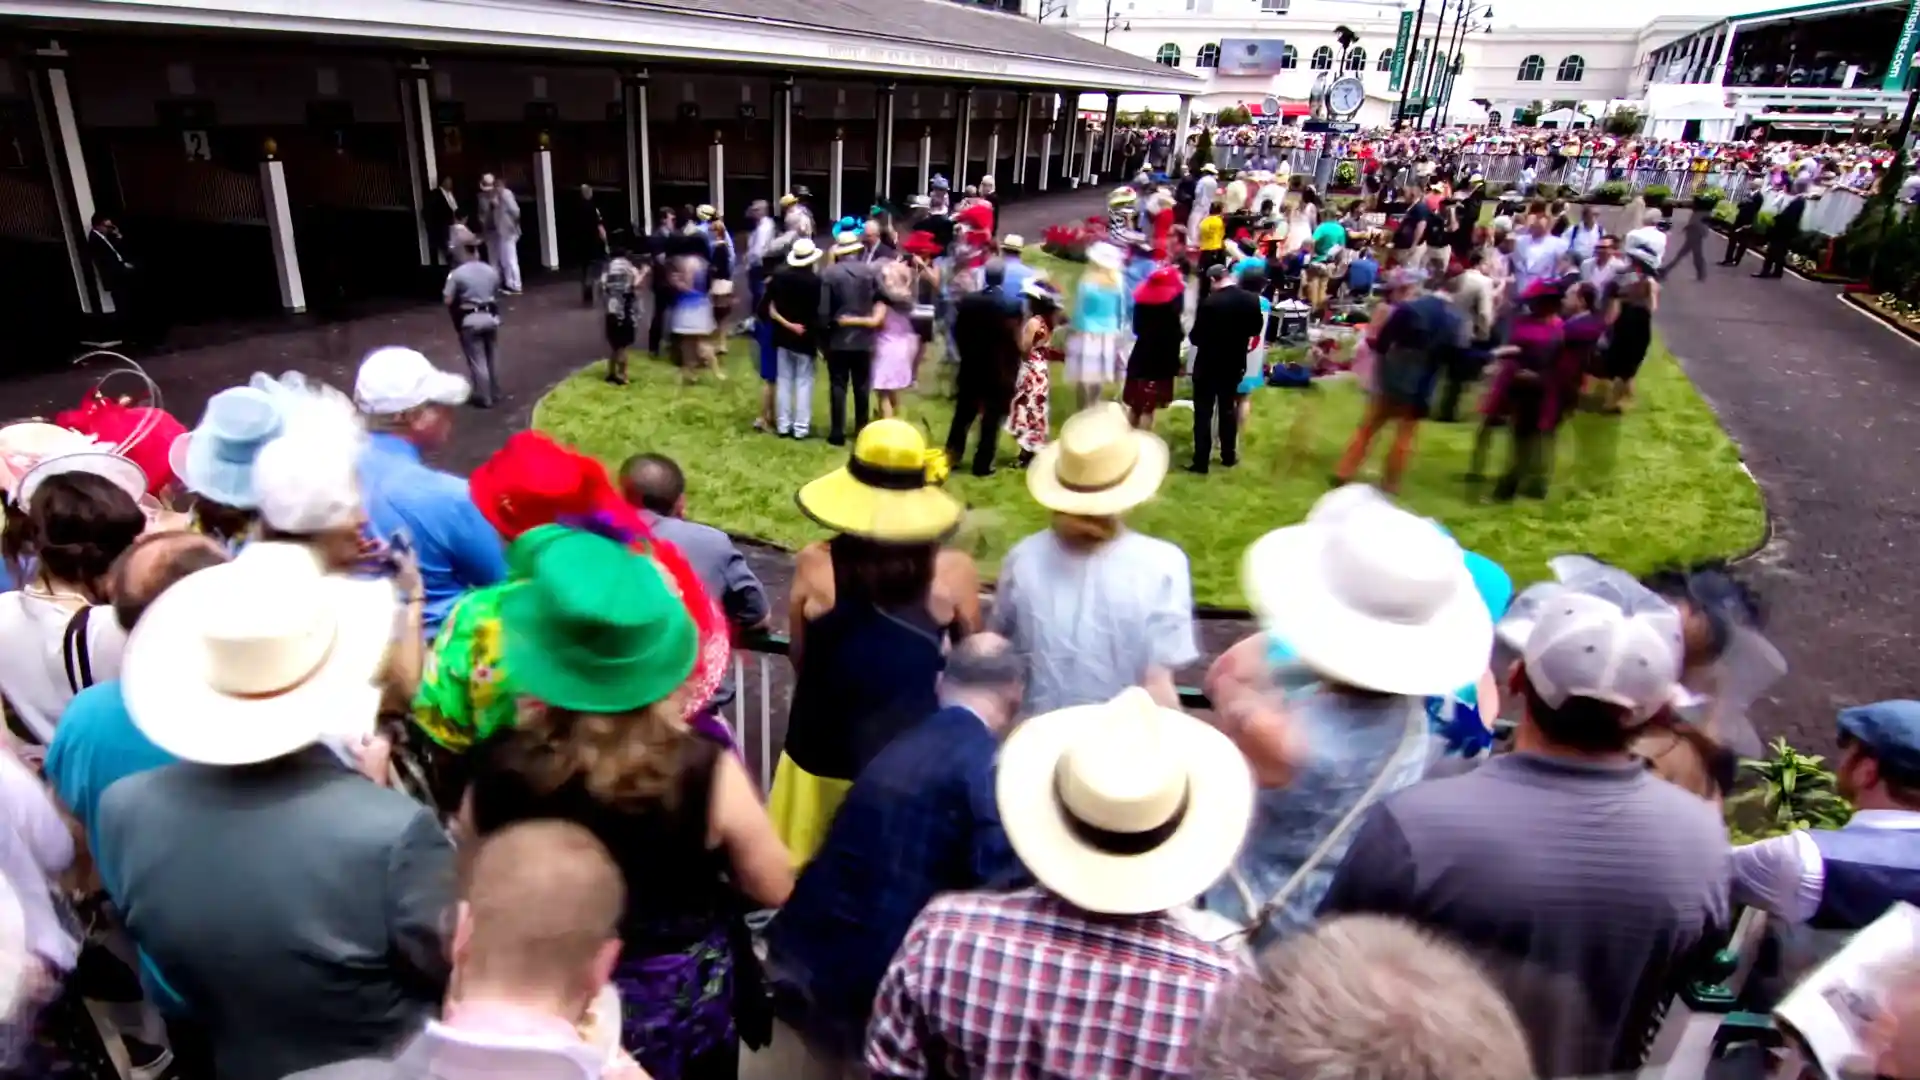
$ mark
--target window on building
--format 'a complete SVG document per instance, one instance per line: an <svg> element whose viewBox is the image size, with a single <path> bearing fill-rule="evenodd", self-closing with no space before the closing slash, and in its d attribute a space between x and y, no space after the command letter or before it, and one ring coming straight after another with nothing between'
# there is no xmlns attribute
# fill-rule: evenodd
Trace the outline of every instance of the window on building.
<svg viewBox="0 0 1920 1080"><path fill-rule="evenodd" d="M1288 13L1290 6L1290 0L1260 0L1260 9L1263 13L1284 14Z"/></svg>
<svg viewBox="0 0 1920 1080"><path fill-rule="evenodd" d="M1298 54L1296 48L1290 44L1284 44L1282 54L1281 65L1282 69L1296 69L1298 65Z"/></svg>
<svg viewBox="0 0 1920 1080"><path fill-rule="evenodd" d="M1584 76L1585 64L1584 59L1578 55L1569 55L1560 62L1557 71L1557 80L1561 82L1580 82Z"/></svg>
<svg viewBox="0 0 1920 1080"><path fill-rule="evenodd" d="M1354 47L1347 55L1345 63L1345 70L1357 72L1365 72L1367 62L1367 54L1364 48Z"/></svg>
<svg viewBox="0 0 1920 1080"><path fill-rule="evenodd" d="M1391 72L1393 63L1394 51L1391 47L1382 51L1377 61L1376 70L1380 72Z"/></svg>
<svg viewBox="0 0 1920 1080"><path fill-rule="evenodd" d="M1334 59L1333 50L1327 46L1321 46L1315 50L1312 55L1310 67L1314 70L1329 70L1333 67Z"/></svg>
<svg viewBox="0 0 1920 1080"><path fill-rule="evenodd" d="M1173 43L1165 43L1159 49L1155 58L1157 63L1170 67L1180 67L1182 52L1178 45Z"/></svg>
<svg viewBox="0 0 1920 1080"><path fill-rule="evenodd" d="M1538 55L1529 55L1522 62L1519 68L1517 77L1519 81L1540 81L1544 78L1545 59Z"/></svg>
<svg viewBox="0 0 1920 1080"><path fill-rule="evenodd" d="M1200 68L1218 68L1220 56L1220 49L1217 43L1208 43L1203 45L1197 50L1195 58L1195 67Z"/></svg>

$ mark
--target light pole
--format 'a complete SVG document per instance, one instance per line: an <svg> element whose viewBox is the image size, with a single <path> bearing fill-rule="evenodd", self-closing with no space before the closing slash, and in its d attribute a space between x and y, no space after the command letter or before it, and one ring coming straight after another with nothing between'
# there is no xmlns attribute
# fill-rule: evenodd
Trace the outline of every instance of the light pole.
<svg viewBox="0 0 1920 1080"><path fill-rule="evenodd" d="M1458 72L1455 65L1463 47L1466 34L1477 28L1478 24L1470 26L1469 21L1485 18L1489 27L1494 12L1490 3L1482 7L1466 6L1459 12L1450 45L1446 71L1442 79L1440 96L1443 103L1450 103L1450 94L1453 81ZM1431 129L1437 131L1442 122L1437 110Z"/></svg>
<svg viewBox="0 0 1920 1080"><path fill-rule="evenodd" d="M1404 118L1409 88L1414 78L1412 56L1402 58L1403 74L1399 100L1395 117L1396 128ZM1413 33L1409 39L1410 47L1416 55L1419 50L1419 41L1423 26L1426 0L1419 0L1419 4Z"/></svg>
<svg viewBox="0 0 1920 1080"><path fill-rule="evenodd" d="M1448 0L1442 0L1434 37L1423 62L1422 81L1422 112L1414 124L1417 131L1427 120L1434 96L1436 66L1434 54L1440 50L1448 8ZM1461 0L1464 7L1465 0Z"/></svg>

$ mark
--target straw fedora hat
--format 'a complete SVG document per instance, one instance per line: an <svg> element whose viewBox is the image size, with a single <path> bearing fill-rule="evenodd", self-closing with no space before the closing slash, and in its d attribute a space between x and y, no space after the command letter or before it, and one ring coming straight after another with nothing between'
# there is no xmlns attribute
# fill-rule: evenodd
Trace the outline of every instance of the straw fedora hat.
<svg viewBox="0 0 1920 1080"><path fill-rule="evenodd" d="M1400 695L1443 695L1473 683L1488 667L1493 643L1493 620L1458 544L1428 521L1397 506L1367 486L1350 484L1323 497L1303 523L1269 532L1250 547L1243 563L1243 584L1254 612L1272 636L1289 644L1300 660L1313 671L1355 687Z"/></svg>
<svg viewBox="0 0 1920 1080"><path fill-rule="evenodd" d="M121 668L122 694L135 725L160 748L183 760L232 767L275 759L325 739L354 740L373 733L381 692L376 683L392 633L397 599L390 581L325 575L312 552L303 545L257 541L244 547L233 561L189 576L157 597L128 637Z"/></svg>
<svg viewBox="0 0 1920 1080"><path fill-rule="evenodd" d="M1142 689L1132 687L1108 702L1059 710L1026 720L1004 741L997 768L996 799L1005 830L1015 853L1046 888L1085 911L1121 916L1172 909L1202 893L1230 868L1240 849L1253 814L1254 788L1246 758L1221 731L1182 712L1161 707Z"/></svg>
<svg viewBox="0 0 1920 1080"><path fill-rule="evenodd" d="M801 511L816 522L837 532L888 542L915 543L937 540L951 533L963 515L962 503L937 487L947 470L943 453L928 450L922 431L899 419L881 419L861 430L847 465L803 486L795 497Z"/></svg>
<svg viewBox="0 0 1920 1080"><path fill-rule="evenodd" d="M1106 402L1076 414L1062 425L1059 438L1039 451L1026 471L1030 494L1042 506L1058 512L1086 516L1112 516L1144 503L1157 492L1169 469L1169 446L1154 434L1133 429L1119 403Z"/></svg>
<svg viewBox="0 0 1920 1080"><path fill-rule="evenodd" d="M823 253L811 238L801 237L793 242L786 258L787 265L794 267L804 267L812 265L822 259Z"/></svg>

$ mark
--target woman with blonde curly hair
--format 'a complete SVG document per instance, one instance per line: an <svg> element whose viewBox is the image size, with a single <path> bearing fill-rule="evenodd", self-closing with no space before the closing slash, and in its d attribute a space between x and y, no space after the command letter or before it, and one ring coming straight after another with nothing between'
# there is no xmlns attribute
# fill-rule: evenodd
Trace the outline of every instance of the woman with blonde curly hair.
<svg viewBox="0 0 1920 1080"><path fill-rule="evenodd" d="M621 922L622 956L612 976L622 1004L622 1044L655 1080L729 1080L736 1074L741 1033L765 1029L764 992L741 912L784 904L794 882L788 859L739 759L686 724L681 699L700 650L698 631L681 598L653 562L614 538L552 524L527 532L514 543L509 560L525 573L499 604L503 661L511 666L522 701L519 722L479 745L463 815L481 837L520 821L545 818L580 823L606 845L627 880L627 907Z"/></svg>
<svg viewBox="0 0 1920 1080"><path fill-rule="evenodd" d="M929 450L919 429L899 419L882 419L862 429L847 465L802 487L796 496L801 511L836 535L803 548L797 557L789 604L790 656L796 675L784 748L769 797L776 828L799 866L816 852L836 811L864 764L898 733L936 710L935 688L948 644L980 628L977 569L969 555L940 546L961 522L962 504L939 488L947 469L944 453Z"/></svg>

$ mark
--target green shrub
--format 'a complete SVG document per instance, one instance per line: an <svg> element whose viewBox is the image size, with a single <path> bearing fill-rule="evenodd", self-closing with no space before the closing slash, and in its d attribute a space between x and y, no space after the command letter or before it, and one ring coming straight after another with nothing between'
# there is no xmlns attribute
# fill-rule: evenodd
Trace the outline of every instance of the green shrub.
<svg viewBox="0 0 1920 1080"><path fill-rule="evenodd" d="M1662 205L1671 199L1673 193L1671 188L1665 185L1654 184L1647 187L1640 193L1649 206L1657 206Z"/></svg>
<svg viewBox="0 0 1920 1080"><path fill-rule="evenodd" d="M1693 203L1696 210L1714 211L1723 200L1722 193L1716 189L1709 188L1696 192L1693 198Z"/></svg>
<svg viewBox="0 0 1920 1080"><path fill-rule="evenodd" d="M1768 759L1742 761L1742 772L1759 783L1726 800L1725 811L1734 842L1742 843L1799 830L1837 828L1847 823L1854 809L1838 792L1835 775L1825 764L1824 756L1802 754L1789 745L1783 737L1772 742Z"/></svg>
<svg viewBox="0 0 1920 1080"><path fill-rule="evenodd" d="M1595 187L1588 197L1590 201L1610 205L1622 205L1628 201L1630 189L1626 183L1621 181L1608 181Z"/></svg>
<svg viewBox="0 0 1920 1080"><path fill-rule="evenodd" d="M1730 226L1737 217L1737 205L1731 200L1722 199L1712 206L1712 215L1715 220Z"/></svg>
<svg viewBox="0 0 1920 1080"><path fill-rule="evenodd" d="M1332 185L1337 188L1350 188L1357 187L1359 182L1359 171L1357 165L1352 160L1342 160L1335 167L1332 178Z"/></svg>
<svg viewBox="0 0 1920 1080"><path fill-rule="evenodd" d="M1770 211L1762 210L1757 216L1754 227L1756 232L1763 235L1770 232L1774 219L1774 214Z"/></svg>

